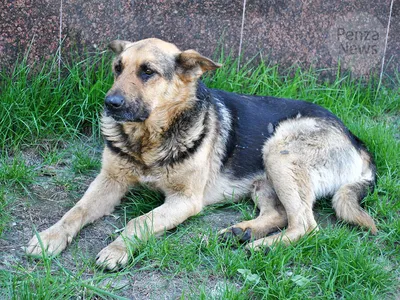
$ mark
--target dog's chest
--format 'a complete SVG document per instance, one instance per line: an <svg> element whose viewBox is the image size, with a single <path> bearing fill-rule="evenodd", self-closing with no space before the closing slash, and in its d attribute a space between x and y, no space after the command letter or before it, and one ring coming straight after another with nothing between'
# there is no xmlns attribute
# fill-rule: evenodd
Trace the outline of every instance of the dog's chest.
<svg viewBox="0 0 400 300"><path fill-rule="evenodd" d="M161 176L159 175L150 174L146 175L143 174L139 176L139 181L142 183L155 183L161 179Z"/></svg>

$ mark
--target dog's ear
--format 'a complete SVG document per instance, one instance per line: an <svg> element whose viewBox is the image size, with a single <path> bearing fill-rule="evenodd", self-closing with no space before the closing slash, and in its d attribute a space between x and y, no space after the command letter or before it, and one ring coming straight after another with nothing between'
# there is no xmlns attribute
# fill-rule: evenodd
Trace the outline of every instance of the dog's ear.
<svg viewBox="0 0 400 300"><path fill-rule="evenodd" d="M182 52L176 57L177 69L179 75L187 80L192 81L198 79L203 73L207 71L214 70L222 66L221 64L215 62L210 59L203 56L194 50L187 50Z"/></svg>
<svg viewBox="0 0 400 300"><path fill-rule="evenodd" d="M120 40L114 40L108 45L109 49L111 49L114 53L118 55L119 54L125 50L129 44L133 43L132 42Z"/></svg>

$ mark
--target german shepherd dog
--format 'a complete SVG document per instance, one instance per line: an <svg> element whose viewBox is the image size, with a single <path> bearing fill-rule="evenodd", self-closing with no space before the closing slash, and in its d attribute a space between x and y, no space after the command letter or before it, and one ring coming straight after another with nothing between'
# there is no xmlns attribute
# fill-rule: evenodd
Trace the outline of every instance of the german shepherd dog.
<svg viewBox="0 0 400 300"><path fill-rule="evenodd" d="M106 144L103 154L101 172L91 184L81 200L54 225L31 239L26 249L27 254L38 256L44 251L51 255L61 253L83 226L113 211L129 188L140 183L148 184L166 194L164 204L145 214L130 221L120 236L97 255L97 263L110 271L123 266L128 262L127 240L134 238L144 241L152 234L160 234L175 227L190 217L199 213L203 207L223 201L228 197L235 200L250 194L261 212L256 219L243 222L222 230L220 234L250 242L246 247L257 249L279 242L287 244L318 228L311 209L317 198L332 196L332 204L339 218L367 228L374 235L377 231L374 221L360 205L360 201L375 184L375 167L372 157L359 139L353 135L337 117L327 110L312 103L264 96L247 96L207 88L200 80L201 74L222 66L192 50L181 51L173 44L152 38L134 42L116 40L109 45L116 55L113 63L114 83L105 98L105 107L101 125Z"/></svg>

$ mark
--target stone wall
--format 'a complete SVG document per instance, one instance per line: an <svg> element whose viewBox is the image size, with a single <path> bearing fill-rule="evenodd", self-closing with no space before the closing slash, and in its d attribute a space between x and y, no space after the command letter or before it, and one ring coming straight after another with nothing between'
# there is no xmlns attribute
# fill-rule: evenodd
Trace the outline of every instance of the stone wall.
<svg viewBox="0 0 400 300"><path fill-rule="evenodd" d="M13 63L18 55L22 56L29 48L29 58L31 62L52 58L58 50L61 29L63 57L73 47L84 48L88 50L103 50L109 41L116 39L136 40L151 37L158 37L175 43L182 49L193 48L206 55L212 55L220 45L227 51L237 55L239 48L244 2L240 1L216 0L171 0L151 0L147 1L133 0L119 0L115 1L99 0L74 0L64 1L38 0L2 0L0 4L0 67L6 67ZM339 57L342 65L357 74L366 74L380 71L383 54L385 53L385 70L390 73L400 68L400 0L393 0L393 7L387 45L385 50L386 35L390 13L391 0L350 0L346 1L312 0L296 0L292 1L278 0L246 0L243 34L243 47L246 58L251 57L260 52L272 62L287 66L298 64L305 66L313 65L318 68L336 68ZM60 18L63 22L60 29Z"/></svg>

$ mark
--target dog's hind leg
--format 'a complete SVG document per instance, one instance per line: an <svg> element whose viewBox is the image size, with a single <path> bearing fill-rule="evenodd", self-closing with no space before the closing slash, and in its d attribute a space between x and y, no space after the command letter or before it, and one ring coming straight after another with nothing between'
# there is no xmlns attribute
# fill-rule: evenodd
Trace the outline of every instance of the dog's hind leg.
<svg viewBox="0 0 400 300"><path fill-rule="evenodd" d="M280 151L273 151L265 156L265 161L268 177L277 196L284 208L287 218L287 229L283 232L272 235L255 241L246 247L257 249L262 246L270 246L276 242L281 242L288 244L297 240L307 233L318 229L317 224L313 216L312 207L315 197L312 192L309 175L306 168L301 164L301 160L297 159L296 154L290 154L285 150Z"/></svg>
<svg viewBox="0 0 400 300"><path fill-rule="evenodd" d="M266 179L255 180L253 184L253 189L252 198L259 209L261 214L255 219L241 222L223 230L220 233L222 237L227 238L233 237L237 239L241 242L245 242L251 239L259 239L272 232L279 230L287 225L287 218L286 213L276 194L270 184Z"/></svg>

